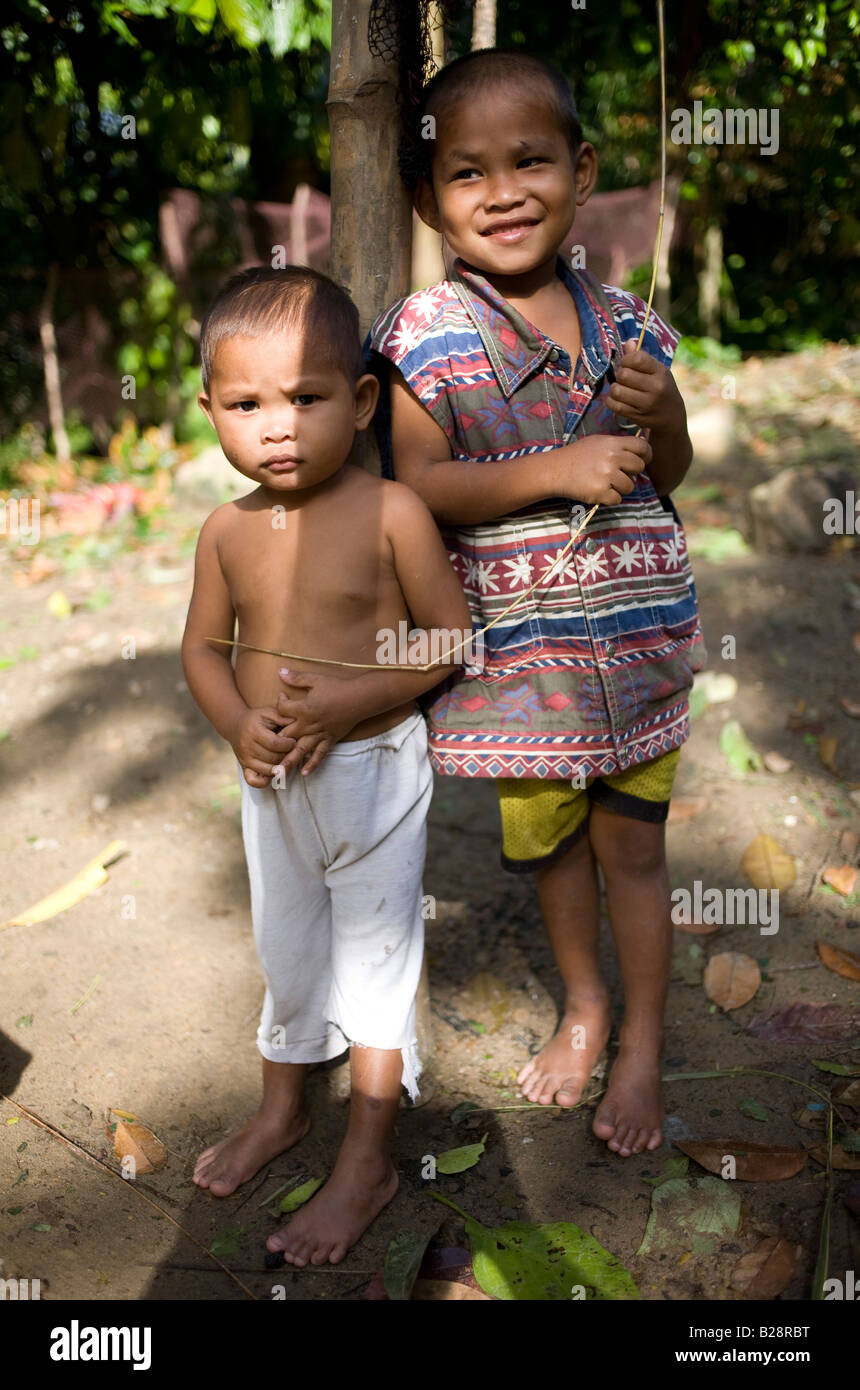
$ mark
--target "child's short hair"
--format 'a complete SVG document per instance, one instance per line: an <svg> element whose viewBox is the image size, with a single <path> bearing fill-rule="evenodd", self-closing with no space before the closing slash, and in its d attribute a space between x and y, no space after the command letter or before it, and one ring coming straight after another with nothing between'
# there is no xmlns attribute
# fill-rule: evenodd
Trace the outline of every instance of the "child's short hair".
<svg viewBox="0 0 860 1390"><path fill-rule="evenodd" d="M200 334L201 372L204 390L208 395L216 347L223 339L242 334L255 337L273 333L299 332L334 370L341 372L352 384L367 371L363 355L358 311L346 291L329 277L307 266L289 265L281 269L262 266L251 267L233 275L221 289L203 319Z"/></svg>
<svg viewBox="0 0 860 1390"><path fill-rule="evenodd" d="M434 142L422 136L424 118L429 115L437 117L462 99L490 86L519 84L532 90L536 79L543 81L556 122L567 140L574 163L584 136L570 85L560 71L551 64L534 55L511 49L487 48L467 53L439 70L424 86L419 103L404 115L404 130L399 149L400 174L410 193L414 191L421 176L431 183Z"/></svg>

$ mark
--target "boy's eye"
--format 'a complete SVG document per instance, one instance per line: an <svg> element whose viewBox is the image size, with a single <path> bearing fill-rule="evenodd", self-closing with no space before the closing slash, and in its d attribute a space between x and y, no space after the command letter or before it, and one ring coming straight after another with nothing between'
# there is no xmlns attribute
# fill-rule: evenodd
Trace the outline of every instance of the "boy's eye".
<svg viewBox="0 0 860 1390"><path fill-rule="evenodd" d="M319 396L309 393L303 393L295 396L293 399L300 404L309 403L320 399Z"/></svg>
<svg viewBox="0 0 860 1390"><path fill-rule="evenodd" d="M254 409L256 408L256 401L252 400L244 400L236 403L232 408L242 413L249 413L245 408Z"/></svg>

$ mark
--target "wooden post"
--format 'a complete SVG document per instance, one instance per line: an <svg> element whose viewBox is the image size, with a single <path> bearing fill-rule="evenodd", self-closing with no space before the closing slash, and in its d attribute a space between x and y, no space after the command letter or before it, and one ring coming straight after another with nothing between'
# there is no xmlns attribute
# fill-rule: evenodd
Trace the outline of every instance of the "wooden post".
<svg viewBox="0 0 860 1390"><path fill-rule="evenodd" d="M357 306L363 335L383 309L410 289L412 214L409 196L399 177L397 151L399 126L396 100L398 76L396 63L372 56L367 43L370 0L333 0L331 68L327 105L331 135L331 193L332 205L330 274L347 290ZM353 458L378 474L380 464L372 429L358 436Z"/></svg>
<svg viewBox="0 0 860 1390"><path fill-rule="evenodd" d="M331 136L331 195L332 201L330 275L347 290L359 310L362 336L382 310L410 290L413 206L399 175L397 152L399 125L397 102L398 74L396 60L374 57L368 47L369 0L334 0L332 12L331 74L327 106ZM430 1065L433 1049L426 956L416 997L418 1046L424 1067ZM353 460L377 474L381 470L373 429L358 434ZM422 1091L422 1102L433 1097L429 1083Z"/></svg>

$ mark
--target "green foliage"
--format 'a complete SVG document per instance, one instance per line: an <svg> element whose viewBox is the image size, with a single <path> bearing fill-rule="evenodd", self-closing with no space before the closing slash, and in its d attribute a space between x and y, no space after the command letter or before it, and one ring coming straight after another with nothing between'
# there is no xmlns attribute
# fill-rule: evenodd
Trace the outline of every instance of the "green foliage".
<svg viewBox="0 0 860 1390"><path fill-rule="evenodd" d="M701 100L704 106L779 111L779 151L764 157L755 145L667 145L669 173L681 179L681 200L698 237L713 221L723 226L727 277L723 301L723 337L746 349L797 349L828 339L860 337L860 280L856 273L860 226L857 211L860 48L860 7L852 0L764 0L752 5L733 0L666 0L667 114ZM536 6L529 0L508 0L499 5L498 44L524 47L553 61L573 83L586 135L598 148L601 190L640 185L659 176L659 69L654 0L627 0L570 12L561 24L554 6ZM696 288L697 262L688 251L674 258L675 322L685 333L700 334ZM452 46L455 55L468 49L469 21L465 16Z"/></svg>
<svg viewBox="0 0 860 1390"><path fill-rule="evenodd" d="M10 0L0 23L0 228L8 283L0 292L0 412L9 433L42 407L41 350L33 327L47 269L54 262L65 273L107 272L108 302L120 306L112 325L117 377L131 371L138 389L136 408L143 423L182 413L190 397L186 374L195 348L188 332L225 270L240 260L240 251L223 233L219 201L232 197L288 201L298 180L326 188L328 173L328 126L325 108L331 0L95 0L86 6L63 0L48 7ZM191 303L183 302L162 269L158 208L166 189L190 188L204 196L215 220L211 246L195 266ZM60 281L54 316L60 327L72 309ZM22 278L13 290L9 282L19 268Z"/></svg>

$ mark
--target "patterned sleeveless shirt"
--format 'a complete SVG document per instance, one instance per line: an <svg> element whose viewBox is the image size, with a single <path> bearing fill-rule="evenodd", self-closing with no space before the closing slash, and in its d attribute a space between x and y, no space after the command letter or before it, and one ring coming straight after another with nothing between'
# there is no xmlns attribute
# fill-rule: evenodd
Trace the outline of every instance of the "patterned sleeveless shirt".
<svg viewBox="0 0 860 1390"><path fill-rule="evenodd" d="M442 527L452 564L462 582L476 628L491 622L540 576L547 577L485 636L482 670L461 672L425 699L432 764L437 772L461 776L567 778L615 773L679 747L689 735L688 688L707 660L683 528L671 500L659 498L645 472L617 506L601 506L560 564L551 568L588 509L566 498L550 498L488 523ZM457 258L449 278L399 300L376 319L364 343L368 364L383 388L376 418L385 475L393 476L387 363L392 363L447 436L454 460L496 461L528 458L591 433L626 432L605 401L622 353L621 341L637 340L646 310L642 299L568 267L559 255L555 269L575 300L583 346L574 373L568 352L523 317L480 273ZM652 311L642 349L669 366L680 336Z"/></svg>

